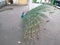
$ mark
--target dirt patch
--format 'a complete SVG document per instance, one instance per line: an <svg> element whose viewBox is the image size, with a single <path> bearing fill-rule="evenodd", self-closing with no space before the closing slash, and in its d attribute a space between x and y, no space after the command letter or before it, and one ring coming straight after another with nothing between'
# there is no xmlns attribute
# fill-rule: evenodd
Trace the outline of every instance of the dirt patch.
<svg viewBox="0 0 60 45"><path fill-rule="evenodd" d="M1 10L0 8L0 12L6 11L9 10L13 10L13 8L2 8Z"/></svg>

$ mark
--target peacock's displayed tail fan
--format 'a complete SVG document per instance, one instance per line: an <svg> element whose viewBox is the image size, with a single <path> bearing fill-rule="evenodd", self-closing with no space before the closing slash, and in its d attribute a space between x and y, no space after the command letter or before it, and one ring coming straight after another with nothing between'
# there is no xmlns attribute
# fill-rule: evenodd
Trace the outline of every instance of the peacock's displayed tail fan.
<svg viewBox="0 0 60 45"><path fill-rule="evenodd" d="M44 21L47 17L48 18L45 14L41 13L44 12L46 7L49 7L46 5L42 5L40 6L39 6L27 12L25 16L24 15L23 20L24 32L24 39L25 45L30 45L32 39L36 38L36 37L38 34L40 30L40 25L41 27L43 23L44 25Z"/></svg>

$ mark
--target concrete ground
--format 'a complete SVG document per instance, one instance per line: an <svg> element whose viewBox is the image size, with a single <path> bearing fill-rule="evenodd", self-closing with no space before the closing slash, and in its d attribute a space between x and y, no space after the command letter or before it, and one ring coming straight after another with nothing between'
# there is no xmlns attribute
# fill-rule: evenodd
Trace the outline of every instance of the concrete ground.
<svg viewBox="0 0 60 45"><path fill-rule="evenodd" d="M22 45L17 43L22 42L23 42L23 33L22 22L21 15L23 11L27 12L28 10L28 6L8 6L6 7L2 9L1 9L0 16L0 45ZM8 7L8 10L3 10L3 9L7 9ZM11 9L10 10L10 8L11 8Z"/></svg>
<svg viewBox="0 0 60 45"><path fill-rule="evenodd" d="M26 11L24 12L28 11L28 6L12 6L8 7L5 8L14 8L10 10L11 9L7 10L6 10L2 12L0 12L0 45L20 45L22 44L18 44L18 40L19 41L23 42L23 31L22 22L21 15L22 11ZM32 41L33 45L60 45L60 10L57 9L53 10L53 8L49 7L52 9L50 9L53 13L53 11L56 12L51 14L47 13L46 14L49 18L49 22L45 24L42 30L40 31L39 36L39 40L35 40L37 41L35 42ZM48 12L49 12L49 11L48 10ZM48 14L49 14L49 15L48 16Z"/></svg>

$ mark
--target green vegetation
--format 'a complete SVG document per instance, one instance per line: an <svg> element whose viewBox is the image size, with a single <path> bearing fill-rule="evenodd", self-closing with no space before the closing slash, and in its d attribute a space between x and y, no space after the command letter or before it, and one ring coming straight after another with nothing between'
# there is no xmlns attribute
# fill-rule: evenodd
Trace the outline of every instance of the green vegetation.
<svg viewBox="0 0 60 45"><path fill-rule="evenodd" d="M34 0L31 2L36 3L37 0Z"/></svg>

